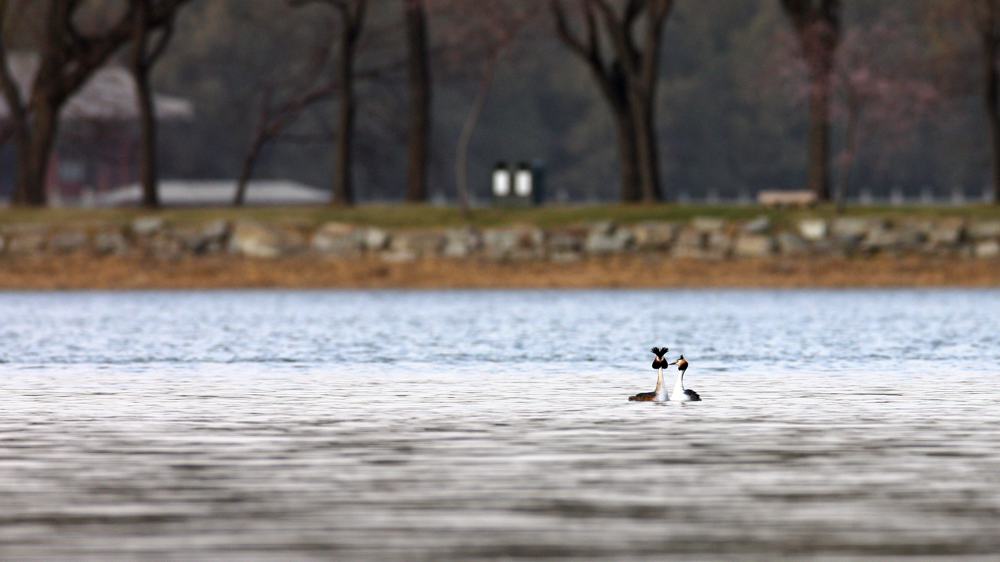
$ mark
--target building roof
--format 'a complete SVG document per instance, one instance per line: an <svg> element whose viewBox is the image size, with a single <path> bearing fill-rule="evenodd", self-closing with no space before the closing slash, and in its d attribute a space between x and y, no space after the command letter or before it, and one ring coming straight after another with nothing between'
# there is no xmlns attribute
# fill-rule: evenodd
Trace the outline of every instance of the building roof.
<svg viewBox="0 0 1000 562"><path fill-rule="evenodd" d="M235 193L237 183L233 180L168 180L159 182L159 192L161 203L166 206L231 206ZM302 184L286 180L260 180L249 182L246 197L246 205L255 206L329 204L331 193ZM100 207L119 207L138 206L141 201L141 186L137 184L130 184L105 193L97 194L90 203Z"/></svg>
<svg viewBox="0 0 1000 562"><path fill-rule="evenodd" d="M133 120L138 118L134 83L131 73L124 67L114 64L109 64L98 69L78 92L70 98L62 110L61 118L65 120L83 120L100 121ZM27 98L39 64L39 56L34 53L18 52L8 54L8 62L12 75L20 90L23 98ZM186 99L153 93L155 111L157 119L191 119L194 113L192 103ZM9 115L6 99L0 95L0 121Z"/></svg>

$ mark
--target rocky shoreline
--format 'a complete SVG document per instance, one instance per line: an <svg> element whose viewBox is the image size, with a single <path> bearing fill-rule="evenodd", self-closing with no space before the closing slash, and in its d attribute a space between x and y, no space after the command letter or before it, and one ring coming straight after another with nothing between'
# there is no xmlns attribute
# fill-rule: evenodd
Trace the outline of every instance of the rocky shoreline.
<svg viewBox="0 0 1000 562"><path fill-rule="evenodd" d="M335 222L312 227L247 221L214 220L201 224L171 224L157 216L139 217L126 226L97 225L88 228L27 224L0 227L0 260L72 254L131 257L168 261L211 256L232 256L268 260L307 256L338 260L373 258L389 263L409 263L424 259L481 259L500 262L543 261L568 264L590 258L623 255L658 255L672 258L713 261L786 257L852 258L874 256L934 256L944 258L1000 259L1000 220L974 220L951 217L938 219L808 218L777 226L764 216L748 221L727 221L716 218L695 218L686 222L643 222L626 226L608 222L547 229L527 225L480 229L473 228L392 230Z"/></svg>
<svg viewBox="0 0 1000 562"><path fill-rule="evenodd" d="M311 226L242 220L173 223L154 215L140 217L123 226L101 223L82 226L23 224L0 227L0 289L163 289L284 287L293 288L529 288L656 287L924 287L941 286L1000 287L1000 220L885 218L808 218L774 224L765 217L744 221L698 218L682 222L655 221L623 225L604 222L546 229L528 225L489 228L389 229L335 222Z"/></svg>

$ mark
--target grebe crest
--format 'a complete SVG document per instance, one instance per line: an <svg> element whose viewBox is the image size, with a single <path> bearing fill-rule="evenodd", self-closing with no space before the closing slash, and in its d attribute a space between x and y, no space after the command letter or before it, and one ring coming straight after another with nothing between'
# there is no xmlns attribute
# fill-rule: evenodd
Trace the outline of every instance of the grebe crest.
<svg viewBox="0 0 1000 562"><path fill-rule="evenodd" d="M652 368L657 370L657 382L654 391L639 393L629 397L629 401L653 401L660 402L667 401L668 399L663 379L663 369L668 368L669 364L664 356L669 351L667 347L660 348L654 346L651 350L655 357L652 363Z"/></svg>

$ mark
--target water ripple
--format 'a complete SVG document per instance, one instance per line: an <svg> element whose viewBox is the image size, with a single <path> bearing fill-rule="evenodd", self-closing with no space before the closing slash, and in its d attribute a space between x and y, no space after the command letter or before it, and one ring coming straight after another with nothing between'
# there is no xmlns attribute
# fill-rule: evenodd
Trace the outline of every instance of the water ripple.
<svg viewBox="0 0 1000 562"><path fill-rule="evenodd" d="M0 383L0 559L234 559L443 560L571 558L585 560L882 559L900 556L987 559L1000 550L996 524L1000 516L1000 389L995 382L1000 349L994 323L1000 308L997 292L745 292L652 292L262 293L0 294L6 337ZM624 396L653 385L645 348L665 343L693 360L687 380L706 400L695 405L628 403Z"/></svg>

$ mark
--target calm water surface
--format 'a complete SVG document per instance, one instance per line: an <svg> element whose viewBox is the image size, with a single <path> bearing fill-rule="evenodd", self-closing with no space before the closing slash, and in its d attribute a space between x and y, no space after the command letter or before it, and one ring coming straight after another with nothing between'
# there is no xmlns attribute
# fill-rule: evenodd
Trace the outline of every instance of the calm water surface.
<svg viewBox="0 0 1000 562"><path fill-rule="evenodd" d="M463 560L528 558L597 560L842 559L997 559L1000 541L1000 291L756 292L668 292L259 292L0 294L0 559L213 559ZM685 380L705 401L686 405L628 403L627 394L653 389L650 347L666 344L693 362Z"/></svg>

